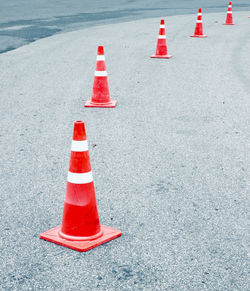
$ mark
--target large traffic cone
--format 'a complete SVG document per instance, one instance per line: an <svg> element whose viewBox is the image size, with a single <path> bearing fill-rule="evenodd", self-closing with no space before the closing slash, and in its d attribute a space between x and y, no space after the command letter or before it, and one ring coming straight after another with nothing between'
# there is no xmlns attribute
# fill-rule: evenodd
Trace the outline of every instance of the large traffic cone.
<svg viewBox="0 0 250 291"><path fill-rule="evenodd" d="M160 23L160 26L158 38L156 51L155 55L152 55L151 58L161 58L168 59L172 57L172 55L168 55L166 39L165 24L163 18Z"/></svg>
<svg viewBox="0 0 250 291"><path fill-rule="evenodd" d="M224 24L225 25L234 25L233 21L232 10L232 4L233 3L229 2L227 14L226 20Z"/></svg>
<svg viewBox="0 0 250 291"><path fill-rule="evenodd" d="M74 124L74 128L70 162L67 183L62 222L62 225L56 227L41 234L40 238L72 249L81 252L87 251L118 237L121 236L121 232L112 228L100 225L96 201L95 192L89 156L87 139L86 136L84 122L80 121L76 121Z"/></svg>
<svg viewBox="0 0 250 291"><path fill-rule="evenodd" d="M203 9L199 8L198 13L196 24L196 26L195 30L194 35L191 35L191 37L195 37L202 38L208 37L207 36L203 34L203 30L202 15L202 10Z"/></svg>
<svg viewBox="0 0 250 291"><path fill-rule="evenodd" d="M91 100L89 100L85 103L85 107L107 107L112 108L116 106L117 102L116 100L112 100L110 99L110 95L108 83L108 79L107 74L105 61L104 50L103 46L99 46L98 51L96 63L96 69L94 79L93 90Z"/></svg>

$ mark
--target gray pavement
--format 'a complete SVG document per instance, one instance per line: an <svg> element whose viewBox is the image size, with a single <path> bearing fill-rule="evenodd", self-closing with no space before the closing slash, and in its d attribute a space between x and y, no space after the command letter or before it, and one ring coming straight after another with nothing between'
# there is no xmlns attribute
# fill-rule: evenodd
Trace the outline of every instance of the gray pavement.
<svg viewBox="0 0 250 291"><path fill-rule="evenodd" d="M204 8L204 13L210 12L227 11L228 1L224 0L161 0L138 0L134 1L128 0L70 0L41 0L14 0L10 1L0 0L0 54L41 38L44 38L62 32L75 30L81 28L86 28L96 25L128 21L145 18L150 18L158 16L163 17L171 15L196 13L199 7ZM250 10L250 4L249 0L238 0L233 2L233 11L245 10Z"/></svg>
<svg viewBox="0 0 250 291"><path fill-rule="evenodd" d="M247 17L250 12L233 13L237 25L231 27L220 25L225 19L225 13L204 15L204 29L208 39L195 39L188 37L194 30L196 15L172 16L167 18L167 37L169 52L175 56L170 60L149 59L155 50L159 24L159 18L150 19L112 25L99 26L49 37L0 55L1 139L1 166L0 237L0 290L220 290L247 290L248 253L247 212L249 203L250 81L249 60L250 42L250 21ZM60 224L62 214L72 134L73 120L85 120L90 149L90 154L101 223L121 230L124 236L85 253L79 253L39 239L40 233ZM86 109L82 106L90 96L92 88L97 46L104 45L111 95L119 101L116 109Z"/></svg>

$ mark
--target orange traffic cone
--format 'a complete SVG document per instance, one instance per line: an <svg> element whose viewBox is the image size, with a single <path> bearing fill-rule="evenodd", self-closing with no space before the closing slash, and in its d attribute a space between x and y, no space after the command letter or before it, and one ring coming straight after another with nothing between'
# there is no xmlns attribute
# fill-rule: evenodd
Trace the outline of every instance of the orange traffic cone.
<svg viewBox="0 0 250 291"><path fill-rule="evenodd" d="M224 24L225 25L234 25L233 21L232 10L232 4L233 3L229 2L227 14L226 20Z"/></svg>
<svg viewBox="0 0 250 291"><path fill-rule="evenodd" d="M160 26L158 38L156 51L155 55L152 55L151 58L161 58L168 59L172 57L172 55L168 55L168 53L166 39L165 24L163 18L160 23Z"/></svg>
<svg viewBox="0 0 250 291"><path fill-rule="evenodd" d="M195 30L194 35L191 35L191 37L195 37L202 38L208 37L207 36L203 34L203 29L202 14L202 10L203 9L199 8L198 13L196 24L196 26Z"/></svg>
<svg viewBox="0 0 250 291"><path fill-rule="evenodd" d="M98 51L96 63L96 68L94 80L93 89L91 100L89 100L85 103L85 107L107 107L112 108L116 106L117 102L116 100L111 100L110 97L109 87L105 61L104 50L103 46L99 46Z"/></svg>
<svg viewBox="0 0 250 291"><path fill-rule="evenodd" d="M93 180L89 156L87 139L85 129L84 122L80 121L76 121L74 124L73 140L72 142L70 163L69 168L63 214L62 225L56 227L41 234L40 238L80 252L84 252L107 242L120 236L121 236L121 232L112 228L100 225L99 217L97 207Z"/></svg>

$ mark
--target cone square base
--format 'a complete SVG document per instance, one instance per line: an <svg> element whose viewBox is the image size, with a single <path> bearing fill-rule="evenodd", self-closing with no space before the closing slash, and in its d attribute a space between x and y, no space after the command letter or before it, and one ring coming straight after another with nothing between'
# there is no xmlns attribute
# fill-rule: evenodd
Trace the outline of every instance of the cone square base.
<svg viewBox="0 0 250 291"><path fill-rule="evenodd" d="M173 57L172 55L152 55L151 58L156 58L169 59Z"/></svg>
<svg viewBox="0 0 250 291"><path fill-rule="evenodd" d="M97 239L80 241L74 241L65 239L58 235L61 228L61 226L58 226L45 232L41 234L40 233L40 238L53 243L81 252L85 252L91 249L110 241L120 236L121 236L121 231L105 226L101 226L101 230L103 231L103 235Z"/></svg>
<svg viewBox="0 0 250 291"><path fill-rule="evenodd" d="M202 38L206 38L208 36L206 35L190 35L190 37Z"/></svg>
<svg viewBox="0 0 250 291"><path fill-rule="evenodd" d="M97 103L93 102L90 100L89 100L85 103L84 107L97 107L112 108L116 107L117 101L115 100L111 100L110 102L106 103Z"/></svg>

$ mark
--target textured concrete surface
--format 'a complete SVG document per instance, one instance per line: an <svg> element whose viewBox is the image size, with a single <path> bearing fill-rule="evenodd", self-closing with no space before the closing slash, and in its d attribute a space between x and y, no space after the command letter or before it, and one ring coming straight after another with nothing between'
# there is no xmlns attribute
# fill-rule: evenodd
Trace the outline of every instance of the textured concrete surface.
<svg viewBox="0 0 250 291"><path fill-rule="evenodd" d="M0 53L11 50L30 42L53 35L56 33L75 30L80 28L103 24L121 22L145 18L150 18L158 16L163 17L171 15L196 13L198 8L202 7L205 13L212 12L222 11L226 12L228 3L224 0L180 0L176 1L172 0L108 0L70 0L41 0L12 0L10 1L0 0ZM233 11L244 10L242 11L250 10L250 4L249 0L238 0L233 3Z"/></svg>
<svg viewBox="0 0 250 291"><path fill-rule="evenodd" d="M250 21L247 17L250 12L234 13L236 25L231 27L220 25L225 19L225 13L204 15L204 29L208 39L195 39L188 37L194 30L196 15L167 17L167 37L169 52L175 56L170 60L149 59L155 50L159 24L158 18L81 30L43 39L0 56L1 146L0 261L0 290L215 290L247 290L247 256L249 252L247 230L247 211L249 203L250 77ZM100 217L102 224L121 229L124 236L86 253L79 253L39 239L40 233L60 224L62 213L72 134L73 120L85 120L90 149L90 153ZM119 101L116 109L86 109L82 106L91 95L97 47L100 43L104 45L112 98Z"/></svg>

